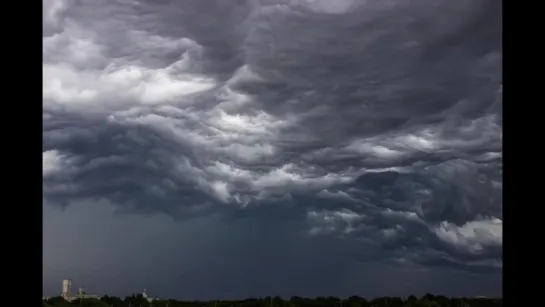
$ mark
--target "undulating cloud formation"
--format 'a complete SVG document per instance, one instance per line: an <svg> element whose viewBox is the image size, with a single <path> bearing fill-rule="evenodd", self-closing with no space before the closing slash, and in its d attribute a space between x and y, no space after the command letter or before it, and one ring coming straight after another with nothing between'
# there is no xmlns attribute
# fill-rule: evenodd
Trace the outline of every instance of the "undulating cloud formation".
<svg viewBox="0 0 545 307"><path fill-rule="evenodd" d="M51 295L59 293L61 279L69 278L93 292L123 295L147 288L150 295L185 298L242 297L256 295L404 295L431 292L453 295L501 294L502 242L502 78L501 0L402 0L380 1L356 0L170 0L152 1L120 0L43 0L43 122L44 290Z"/></svg>

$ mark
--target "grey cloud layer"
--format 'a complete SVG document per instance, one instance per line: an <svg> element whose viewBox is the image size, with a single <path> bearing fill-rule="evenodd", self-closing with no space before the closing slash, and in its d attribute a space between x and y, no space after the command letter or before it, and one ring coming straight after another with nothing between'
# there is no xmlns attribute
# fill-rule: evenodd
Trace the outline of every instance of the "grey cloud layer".
<svg viewBox="0 0 545 307"><path fill-rule="evenodd" d="M61 279L72 278L75 288L82 286L91 293L117 295L127 295L147 288L149 294L164 298L173 296L184 299L240 298L273 295L301 295L305 296L338 295L346 297L356 294L372 297L383 295L422 295L427 292L455 295L497 295L501 282L495 274L469 274L445 269L438 266L416 269L380 265L377 261L359 261L366 250L350 241L324 236L307 237L296 219L284 220L280 228L277 220L251 214L235 219L200 217L179 223L164 215L114 215L114 207L105 202L75 202L62 211L52 205L44 207L44 290L46 295L58 295ZM269 211L267 216L276 215Z"/></svg>
<svg viewBox="0 0 545 307"><path fill-rule="evenodd" d="M448 267L475 272L498 271L502 264L502 167L501 2L488 0L470 1L327 1L323 0L245 1L81 1L73 2L44 1L43 72L44 197L47 203L63 206L75 201L109 200L122 212L166 213L181 220L218 214L224 219L256 216L280 228L291 220L308 237L334 238L353 245L353 261L378 261L395 266L415 268Z"/></svg>

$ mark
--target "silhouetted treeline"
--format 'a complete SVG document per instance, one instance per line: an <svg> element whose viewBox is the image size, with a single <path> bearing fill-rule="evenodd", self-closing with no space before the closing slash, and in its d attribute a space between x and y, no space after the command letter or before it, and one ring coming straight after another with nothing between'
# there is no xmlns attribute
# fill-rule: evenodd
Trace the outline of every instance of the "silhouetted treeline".
<svg viewBox="0 0 545 307"><path fill-rule="evenodd" d="M134 295L123 298L109 296L105 296L99 299L84 299L80 301L79 299L69 302L60 297L54 297L43 301L43 307L67 307L71 306L90 307L208 307L308 307L425 307L491 307L502 306L502 299L490 298L448 298L444 296L436 296L427 294L420 298L413 296L407 298L389 297L383 297L370 300L361 297L355 296L346 299L342 299L335 297L322 297L312 298L293 297L286 300L279 297L251 298L243 300L194 301L183 301L171 299L149 301L141 295Z"/></svg>

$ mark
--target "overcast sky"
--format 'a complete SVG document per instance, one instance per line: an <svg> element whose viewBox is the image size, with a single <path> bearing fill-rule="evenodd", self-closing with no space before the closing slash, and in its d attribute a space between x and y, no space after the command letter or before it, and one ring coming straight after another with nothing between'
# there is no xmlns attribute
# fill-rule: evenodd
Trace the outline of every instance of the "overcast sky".
<svg viewBox="0 0 545 307"><path fill-rule="evenodd" d="M148 295L191 299L238 298L253 296L402 295L431 293L450 295L501 295L502 245L502 159L501 0L176 0L146 1L124 0L43 0L43 135L44 235L43 278L45 295L60 295L62 279L69 278L92 294L126 295L148 289Z"/></svg>

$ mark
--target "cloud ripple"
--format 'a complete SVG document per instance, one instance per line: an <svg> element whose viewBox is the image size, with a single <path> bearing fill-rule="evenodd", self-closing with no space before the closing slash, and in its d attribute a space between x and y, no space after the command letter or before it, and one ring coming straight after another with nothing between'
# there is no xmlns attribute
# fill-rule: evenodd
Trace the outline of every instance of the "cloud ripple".
<svg viewBox="0 0 545 307"><path fill-rule="evenodd" d="M476 272L502 269L502 160L501 1L312 1L308 0L230 1L69 1L51 0L44 2L43 61L43 153L44 201L61 206L76 201L107 199L123 212L163 212L182 220L201 215L219 214L227 219L248 214L271 218L278 209L277 228L285 220L296 220L307 236L324 236L353 241L358 260L379 260L395 265L418 268L445 266Z"/></svg>

